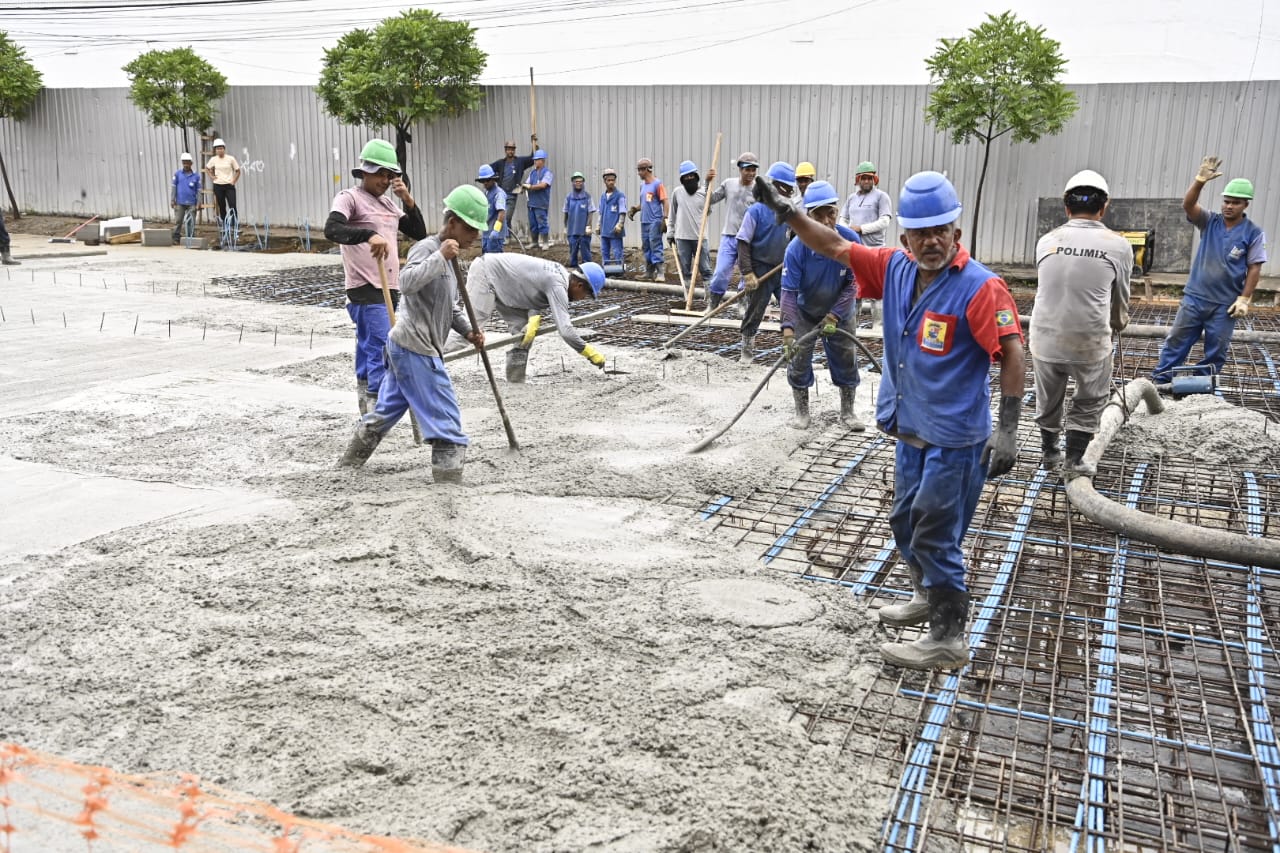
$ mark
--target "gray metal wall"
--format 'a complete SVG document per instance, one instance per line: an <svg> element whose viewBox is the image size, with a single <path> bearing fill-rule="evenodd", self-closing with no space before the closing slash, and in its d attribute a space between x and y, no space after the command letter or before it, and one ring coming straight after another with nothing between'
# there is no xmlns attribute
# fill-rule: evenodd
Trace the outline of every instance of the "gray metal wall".
<svg viewBox="0 0 1280 853"><path fill-rule="evenodd" d="M750 148L768 160L810 161L845 194L852 190L852 169L861 158L877 161L883 177L881 187L895 197L904 177L926 167L948 172L970 212L982 160L981 145L954 146L922 120L928 92L924 86L689 86L543 87L537 91L539 135L562 194L574 169L589 175L588 188L599 191L598 173L608 165L619 170L623 191L635 193L634 161L648 155L671 186L678 161L689 157L706 169L718 129L724 133L719 170L727 177L736 154ZM1280 160L1272 153L1280 131L1280 80L1251 83L1113 84L1074 87L1082 107L1063 133L1034 145L995 144L981 214L979 256L991 262L1030 263L1035 240L1037 198L1060 194L1065 177L1086 165L1105 174L1116 197L1180 198L1203 153L1223 155L1229 176L1250 176L1260 192L1252 216L1274 235L1280 216L1280 204L1268 192L1280 184ZM168 181L183 145L176 130L151 127L120 89L64 90L44 90L26 122L0 121L0 146L21 205L36 212L167 217ZM224 99L217 129L247 169L238 191L245 222L321 226L335 190L349 183L348 169L370 129L344 127L325 115L309 87L238 87ZM416 195L428 209L454 185L471 180L478 165L500 156L502 139L514 136L526 150L530 123L528 87L488 87L479 111L415 129L408 164ZM627 241L638 242L638 228L631 227ZM1264 271L1280 275L1275 260Z"/></svg>

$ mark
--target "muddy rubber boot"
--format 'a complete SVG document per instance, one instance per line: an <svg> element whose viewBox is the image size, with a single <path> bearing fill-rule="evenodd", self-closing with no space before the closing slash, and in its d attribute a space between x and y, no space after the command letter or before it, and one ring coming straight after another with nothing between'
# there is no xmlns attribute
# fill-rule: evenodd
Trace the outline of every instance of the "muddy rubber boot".
<svg viewBox="0 0 1280 853"><path fill-rule="evenodd" d="M910 577L913 593L909 602L884 606L879 609L878 614L879 621L886 626L901 627L920 625L929 621L930 609L927 592L923 585L923 572L915 566L907 564L908 573Z"/></svg>
<svg viewBox="0 0 1280 853"><path fill-rule="evenodd" d="M743 336L741 342L741 351L739 360L741 364L752 364L754 360L754 336L749 337Z"/></svg>
<svg viewBox="0 0 1280 853"><path fill-rule="evenodd" d="M367 379L357 379L357 399L359 411L362 416L366 414L373 409L368 392L368 384Z"/></svg>
<svg viewBox="0 0 1280 853"><path fill-rule="evenodd" d="M793 397L795 408L795 416L788 424L793 428L799 430L807 430L811 422L809 404L809 388L792 388Z"/></svg>
<svg viewBox="0 0 1280 853"><path fill-rule="evenodd" d="M855 432L861 432L865 430L865 424L856 417L853 410L856 387L840 387L840 421L847 428Z"/></svg>
<svg viewBox="0 0 1280 853"><path fill-rule="evenodd" d="M1042 441L1042 451L1041 468L1050 471L1056 471L1060 469L1063 463L1063 454L1058 445L1060 436L1058 432L1042 429L1040 430Z"/></svg>
<svg viewBox="0 0 1280 853"><path fill-rule="evenodd" d="M718 294L713 292L708 292L707 301L706 311L703 313L709 314L715 310L724 300L724 294Z"/></svg>
<svg viewBox="0 0 1280 853"><path fill-rule="evenodd" d="M889 643L882 645L880 650L885 662L906 668L921 670L958 668L967 665L970 656L965 636L969 605L969 593L950 589L932 589L928 591L930 631L926 636L909 643Z"/></svg>
<svg viewBox="0 0 1280 853"><path fill-rule="evenodd" d="M1084 461L1083 456L1093 438L1093 434L1075 430L1067 430L1065 442L1066 449L1063 467L1063 476L1069 480L1079 476L1094 477L1097 472L1095 466Z"/></svg>
<svg viewBox="0 0 1280 853"><path fill-rule="evenodd" d="M467 446L441 441L433 441L432 446L432 472L435 483L461 483Z"/></svg>
<svg viewBox="0 0 1280 853"><path fill-rule="evenodd" d="M506 352L506 378L509 383L516 384L521 384L525 382L529 350L521 347L513 347Z"/></svg>
<svg viewBox="0 0 1280 853"><path fill-rule="evenodd" d="M15 260L9 252L7 251L0 253L0 263L7 266L12 265L20 265L19 261Z"/></svg>
<svg viewBox="0 0 1280 853"><path fill-rule="evenodd" d="M383 434L373 431L362 422L358 425L345 453L338 462L336 467L343 467L358 468L364 465L370 457L383 438Z"/></svg>

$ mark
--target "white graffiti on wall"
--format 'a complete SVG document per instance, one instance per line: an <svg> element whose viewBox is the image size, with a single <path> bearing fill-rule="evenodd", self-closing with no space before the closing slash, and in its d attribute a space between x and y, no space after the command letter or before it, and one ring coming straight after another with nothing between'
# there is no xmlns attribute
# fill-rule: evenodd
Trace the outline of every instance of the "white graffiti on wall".
<svg viewBox="0 0 1280 853"><path fill-rule="evenodd" d="M251 159L248 149L242 149L241 170L246 173L256 173L260 174L264 172L265 166L263 160L255 160Z"/></svg>

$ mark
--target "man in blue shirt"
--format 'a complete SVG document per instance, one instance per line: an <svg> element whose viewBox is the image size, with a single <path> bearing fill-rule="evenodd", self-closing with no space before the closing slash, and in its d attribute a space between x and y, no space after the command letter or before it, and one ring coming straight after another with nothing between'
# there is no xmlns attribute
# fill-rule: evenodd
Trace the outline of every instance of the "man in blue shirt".
<svg viewBox="0 0 1280 853"><path fill-rule="evenodd" d="M1237 319L1247 316L1263 263L1267 261L1265 232L1244 214L1254 195L1252 182L1242 178L1232 179L1224 188L1220 213L1210 213L1199 206L1198 200L1205 183L1220 176L1221 158L1206 155L1183 200L1183 208L1188 220L1201 232L1201 238L1175 320L1163 343L1152 378L1158 384L1171 382L1174 368L1182 364L1203 333L1205 354L1195 367L1214 374L1221 373Z"/></svg>
<svg viewBox="0 0 1280 853"><path fill-rule="evenodd" d="M589 193L584 190L585 177L582 172L574 172L571 178L572 189L566 196L563 210L565 228L570 250L569 267L577 267L592 260L591 251L592 215L597 209Z"/></svg>
<svg viewBox="0 0 1280 853"><path fill-rule="evenodd" d="M507 229L514 227L515 220L514 216L516 205L526 172L534 165L532 153L538 149L538 136L531 135L531 154L527 156L517 156L517 147L514 140L507 140L504 144L504 157L489 164L498 178L498 185L506 195L506 212L503 220Z"/></svg>
<svg viewBox="0 0 1280 853"><path fill-rule="evenodd" d="M606 266L613 264L622 265L624 261L623 245L625 216L627 208L627 200L624 193L616 187L617 173L613 168L606 168L602 174L605 190L599 200L601 242L602 246L602 264Z"/></svg>
<svg viewBox="0 0 1280 853"><path fill-rule="evenodd" d="M201 174L194 169L192 154L184 153L180 156L181 168L174 173L172 180L171 206L175 212L175 224L172 235L172 240L175 245L179 243L182 236L190 236L194 234L195 212L198 207L201 184ZM190 225L185 224L190 216Z"/></svg>
<svg viewBox="0 0 1280 853"><path fill-rule="evenodd" d="M547 152L539 148L534 154L534 166L523 186L528 206L532 249L541 249L540 237L547 236L546 248L550 248L552 244L549 235L548 212L551 194L550 190L554 174L546 167Z"/></svg>
<svg viewBox="0 0 1280 853"><path fill-rule="evenodd" d="M478 171L477 182L481 184L488 204L487 228L482 237L482 254L499 253L504 251L505 235L504 229L507 213L507 195L498 185L497 175L491 165L482 165Z"/></svg>
<svg viewBox="0 0 1280 853"><path fill-rule="evenodd" d="M786 226L777 221L772 210L762 202L755 202L747 211L737 235L738 261L748 302L741 324L741 364L751 364L754 358L754 339L771 299L780 294L780 279L776 274L765 284L761 282L773 268L782 263L789 238ZM779 160L770 166L764 177L777 194L785 198L798 197L794 166Z"/></svg>
<svg viewBox="0 0 1280 853"><path fill-rule="evenodd" d="M894 496L889 522L897 549L908 569L913 591L911 602L880 608L880 621L893 627L929 623L929 633L913 642L887 643L880 648L886 662L914 669L963 667L969 660L965 635L970 603L962 543L980 497L984 478L997 478L1012 469L1017 457L1017 431L1024 389L1025 357L1018 313L1004 281L973 259L959 242L961 206L954 188L944 175L929 171L911 176L901 191L898 216L904 250L860 246L803 214L799 199L776 192L772 183L758 177L755 196L768 204L805 245L832 259L846 262L855 275L859 297L884 299L884 359L876 410L877 427L896 438ZM989 372L993 360L1000 363L999 427L992 433Z"/></svg>

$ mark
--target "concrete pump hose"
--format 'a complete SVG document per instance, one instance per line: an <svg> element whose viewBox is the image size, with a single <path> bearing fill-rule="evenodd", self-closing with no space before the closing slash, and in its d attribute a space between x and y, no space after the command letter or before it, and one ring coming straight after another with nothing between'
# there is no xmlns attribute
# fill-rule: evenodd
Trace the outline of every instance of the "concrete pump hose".
<svg viewBox="0 0 1280 853"><path fill-rule="evenodd" d="M1219 530L1208 529L1151 515L1122 505L1100 495L1089 477L1077 477L1066 484L1066 494L1072 505L1093 522L1135 540L1146 542L1168 551L1238 564L1280 569L1280 542ZM1085 461L1096 464L1119 428L1140 402L1145 402L1150 413L1157 414L1164 410L1164 404L1152 382L1140 379L1127 383L1123 396L1115 393L1102 417L1099 429L1085 454Z"/></svg>

